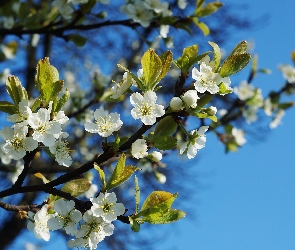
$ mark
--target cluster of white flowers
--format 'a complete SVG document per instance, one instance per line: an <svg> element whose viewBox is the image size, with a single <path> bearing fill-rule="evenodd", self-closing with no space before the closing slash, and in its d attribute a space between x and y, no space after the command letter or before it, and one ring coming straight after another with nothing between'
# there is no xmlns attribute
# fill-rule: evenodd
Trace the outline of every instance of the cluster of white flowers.
<svg viewBox="0 0 295 250"><path fill-rule="evenodd" d="M43 205L41 209L36 214L29 212L30 221L28 223L27 228L34 233L37 238L49 241L50 237L50 230L64 229L67 234L76 237L67 242L69 247L81 247L91 249L96 249L99 242L101 242L105 237L113 234L114 226L112 222L118 218L116 217L125 213L125 206L121 203L117 203L117 199L115 193L100 193L97 198L90 198L92 204L91 208L82 215L81 212L76 209L74 201L69 201L61 199L55 201L52 207L47 204Z"/></svg>
<svg viewBox="0 0 295 250"><path fill-rule="evenodd" d="M212 94L217 94L219 91L219 86L222 82L226 87L229 92L230 91L232 90L230 86L231 82L229 77L223 77L223 78L218 74L220 73L215 73L213 70L214 61L210 61L210 60L209 56L206 56L198 62L200 66L198 71L198 69L194 67L192 71L192 77L195 81L196 80L194 84L195 88L198 92L203 93L207 91Z"/></svg>
<svg viewBox="0 0 295 250"><path fill-rule="evenodd" d="M22 100L19 104L19 113L8 116L6 120L16 123L10 127L4 127L0 132L0 136L6 141L1 145L1 149L5 155L11 159L18 160L22 159L26 154L26 153L34 150L38 147L38 143L41 143L45 146L49 147L50 151L54 154L57 162L62 165L67 166L71 165L72 160L68 152L67 142L62 141L62 138L67 137L68 134L62 132L61 125L67 122L70 119L65 115L63 111L59 111L53 119L51 119L52 111L52 102L50 102L48 109L41 108L34 114L30 108L27 100ZM32 137L27 135L31 135L28 130L32 130Z"/></svg>

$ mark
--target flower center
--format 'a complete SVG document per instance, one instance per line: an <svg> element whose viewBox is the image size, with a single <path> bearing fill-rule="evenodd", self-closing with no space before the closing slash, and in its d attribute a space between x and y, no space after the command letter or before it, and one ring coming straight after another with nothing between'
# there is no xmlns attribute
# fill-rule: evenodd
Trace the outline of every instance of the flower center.
<svg viewBox="0 0 295 250"><path fill-rule="evenodd" d="M107 117L100 117L96 122L96 123L99 127L102 132L108 132L113 125L114 124L114 120L109 116L105 116Z"/></svg>
<svg viewBox="0 0 295 250"><path fill-rule="evenodd" d="M153 107L148 104L150 103L145 103L147 102L143 103L139 109L143 117L144 116L151 115L153 110Z"/></svg>

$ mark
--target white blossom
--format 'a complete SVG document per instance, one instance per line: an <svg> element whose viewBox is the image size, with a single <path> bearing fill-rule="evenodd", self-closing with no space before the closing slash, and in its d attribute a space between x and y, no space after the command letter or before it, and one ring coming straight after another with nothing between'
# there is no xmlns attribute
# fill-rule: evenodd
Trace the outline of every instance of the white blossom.
<svg viewBox="0 0 295 250"><path fill-rule="evenodd" d="M295 83L295 68L290 65L284 64L286 65L279 65L279 69L282 73L284 78L285 79L290 83Z"/></svg>
<svg viewBox="0 0 295 250"><path fill-rule="evenodd" d="M191 159L195 157L197 153L198 150L204 147L205 147L206 138L205 136L205 132L208 130L209 126L203 126L198 129L199 130L194 130L190 132L190 136L191 135L188 139L188 141L183 144L180 148L180 154L186 153L189 159Z"/></svg>
<svg viewBox="0 0 295 250"><path fill-rule="evenodd" d="M239 146L241 146L246 143L246 139L244 137L244 131L240 129L238 129L234 127L232 129L232 134L236 142Z"/></svg>
<svg viewBox="0 0 295 250"><path fill-rule="evenodd" d="M277 113L275 117L271 123L269 125L271 129L274 129L275 128L282 123L281 121L284 115L285 115L285 111L281 109L277 112Z"/></svg>
<svg viewBox="0 0 295 250"><path fill-rule="evenodd" d="M237 95L240 100L246 100L254 96L255 92L254 93L255 89L253 85L247 83L247 81L241 81L240 85L238 87L234 87L233 92Z"/></svg>
<svg viewBox="0 0 295 250"><path fill-rule="evenodd" d="M170 102L170 106L172 110L178 111L182 109L183 108L183 104L182 100L178 97L173 97Z"/></svg>
<svg viewBox="0 0 295 250"><path fill-rule="evenodd" d="M66 200L60 199L56 201L55 201L53 206L55 211L54 217L53 217L49 219L47 224L50 230L55 230L63 228L64 228L67 234L73 235L77 232L77 228L76 223L80 221L82 219L82 215L81 212L75 209L75 204L73 200L68 201Z"/></svg>
<svg viewBox="0 0 295 250"><path fill-rule="evenodd" d="M153 15L152 11L146 9L146 8L143 1L137 1L132 4L130 3L121 7L121 11L129 17L135 22L141 23L140 24L144 27L148 27L150 23L150 21L153 17Z"/></svg>
<svg viewBox="0 0 295 250"><path fill-rule="evenodd" d="M147 1L143 1L144 3L145 8L151 10L152 10L159 14L160 13L166 12L169 6L168 2L161 3L161 0L149 0Z"/></svg>
<svg viewBox="0 0 295 250"><path fill-rule="evenodd" d="M97 244L103 240L106 236L109 236L113 234L114 226L110 223L105 222L102 218L103 217L97 217L93 215L91 210L89 210L84 213L83 218L85 222L76 234L76 239L75 239L68 241L67 245L72 248L75 247L80 247L92 249L96 249L97 248Z"/></svg>
<svg viewBox="0 0 295 250"><path fill-rule="evenodd" d="M152 152L148 155L149 159L150 159L154 162L158 162L161 161L162 157L162 153L158 151L154 151Z"/></svg>
<svg viewBox="0 0 295 250"><path fill-rule="evenodd" d="M185 9L187 5L187 0L178 0L177 3L179 8L181 9Z"/></svg>
<svg viewBox="0 0 295 250"><path fill-rule="evenodd" d="M9 29L13 28L15 21L14 23L14 19L13 16L6 16L5 18L5 16L1 18L1 20L2 24L5 29Z"/></svg>
<svg viewBox="0 0 295 250"><path fill-rule="evenodd" d="M69 136L68 133L64 132L59 136L59 138L55 143L54 145L49 147L50 152L55 155L55 160L61 165L68 167L72 164L72 159L70 155L69 154L70 150L67 145L68 145L68 142L66 140L62 140L62 138L66 138Z"/></svg>
<svg viewBox="0 0 295 250"><path fill-rule="evenodd" d="M103 109L103 107L101 107L95 111L93 116L95 120L95 122L86 122L85 125L85 130L91 133L97 133L101 136L103 137L107 137L113 134L114 131L118 131L121 127L123 123L120 119L120 115L116 112L112 113L110 113L106 110Z"/></svg>
<svg viewBox="0 0 295 250"><path fill-rule="evenodd" d="M72 5L73 4L68 3L68 1L66 0L55 0L52 2L52 6L55 6L58 10L61 15L67 20L71 19L72 17L73 11L74 13L74 9Z"/></svg>
<svg viewBox="0 0 295 250"><path fill-rule="evenodd" d="M78 4L84 4L88 2L88 0L68 0L67 3Z"/></svg>
<svg viewBox="0 0 295 250"><path fill-rule="evenodd" d="M131 153L133 157L138 159L146 157L148 155L147 151L148 149L146 143L147 142L143 139L138 139L133 143L132 144L131 149Z"/></svg>
<svg viewBox="0 0 295 250"><path fill-rule="evenodd" d="M5 142L1 147L2 151L8 156L12 159L16 160L20 160L22 158L26 155L26 151L32 151L38 147L38 143L32 137L28 137L26 136L28 132L28 128L27 126L23 126L16 124L13 129L10 127L6 127L1 130L0 131L0 135L5 141Z"/></svg>
<svg viewBox="0 0 295 250"><path fill-rule="evenodd" d="M197 100L201 98L198 97L198 92L195 90L189 90L185 92L181 97L181 98L186 105L187 107L191 108L195 108L197 105Z"/></svg>
<svg viewBox="0 0 295 250"><path fill-rule="evenodd" d="M161 25L160 28L160 36L163 38L167 38L168 32L169 34L169 27L171 26L167 25Z"/></svg>
<svg viewBox="0 0 295 250"><path fill-rule="evenodd" d="M91 201L93 205L92 204L91 210L94 216L101 217L102 217L104 221L109 223L117 219L117 216L124 214L125 210L124 204L120 203L116 203L117 199L115 193L111 192L113 193L104 193L106 194L100 193L97 198L90 198Z"/></svg>
<svg viewBox="0 0 295 250"><path fill-rule="evenodd" d="M229 77L222 78L218 73L214 73L212 67L208 65L203 61L200 65L200 70L194 67L192 70L192 78L197 81L194 84L195 88L198 92L203 93L207 91L212 94L215 94L219 92L219 88L218 85L223 82L229 89L230 81Z"/></svg>
<svg viewBox="0 0 295 250"><path fill-rule="evenodd" d="M15 114L8 116L7 115L7 120L11 122L17 123L22 122L22 125L26 126L28 123L28 121L27 121L29 117L32 113L32 112L29 106L28 101L28 100L23 99L25 100L20 101L18 106L19 108L19 112Z"/></svg>
<svg viewBox="0 0 295 250"><path fill-rule="evenodd" d="M272 103L271 99L270 98L266 98L264 101L263 110L264 108L265 113L267 116L271 116L274 109L276 105Z"/></svg>
<svg viewBox="0 0 295 250"><path fill-rule="evenodd" d="M157 97L155 92L151 91L147 91L143 96L139 93L138 92L134 93L130 96L130 100L131 104L135 107L131 110L131 114L134 119L141 119L142 122L146 125L152 125L156 122L156 118L159 117L163 116L165 113L164 106L156 104Z"/></svg>
<svg viewBox="0 0 295 250"><path fill-rule="evenodd" d="M55 121L50 121L50 117L51 109L50 106L48 110L44 108L40 108L37 113L32 113L28 118L28 123L34 131L32 135L34 140L41 142L46 146L50 147L54 145L56 140L56 138L58 138L61 131L61 125L59 122Z"/></svg>
<svg viewBox="0 0 295 250"><path fill-rule="evenodd" d="M257 108L255 107L251 107L251 106L246 109L243 109L242 114L242 115L246 120L247 123L250 124L256 121L257 121L258 117L257 116Z"/></svg>
<svg viewBox="0 0 295 250"><path fill-rule="evenodd" d="M121 82L120 83L116 83L111 89L111 90L113 93L110 97L113 99L118 99L122 95L130 88L132 84L132 79L133 81L131 74L127 72L125 72L123 76L123 78Z"/></svg>
<svg viewBox="0 0 295 250"><path fill-rule="evenodd" d="M50 237L50 234L49 229L47 225L48 220L54 216L53 214L47 214L48 206L46 203L45 205L43 205L41 209L35 214L30 211L29 210L29 215L32 219L35 222L30 221L28 222L27 227L30 231L33 231L35 236L39 239L44 239L45 241L49 241Z"/></svg>

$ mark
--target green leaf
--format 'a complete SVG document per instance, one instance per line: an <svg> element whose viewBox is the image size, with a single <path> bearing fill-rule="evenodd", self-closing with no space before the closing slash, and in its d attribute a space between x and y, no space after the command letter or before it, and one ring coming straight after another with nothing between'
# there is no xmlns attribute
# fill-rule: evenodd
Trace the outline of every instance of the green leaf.
<svg viewBox="0 0 295 250"><path fill-rule="evenodd" d="M164 207L170 208L174 200L177 196L177 192L176 194L174 194L164 191L153 191L146 199L143 204L141 210L141 212L145 210L149 210L156 206L160 204L164 204L166 206Z"/></svg>
<svg viewBox="0 0 295 250"><path fill-rule="evenodd" d="M171 66L172 58L172 53L169 49L168 51L164 52L160 57L162 64L162 68L161 73L157 80L157 82L158 82L165 77L169 70Z"/></svg>
<svg viewBox="0 0 295 250"><path fill-rule="evenodd" d="M208 118L215 122L217 122L217 117L214 115L210 115L204 112L200 112L195 115L199 118L205 119L203 118Z"/></svg>
<svg viewBox="0 0 295 250"><path fill-rule="evenodd" d="M66 89L65 93L63 95L58 101L56 107L54 111L57 112L59 112L69 99L70 97L70 93L68 89Z"/></svg>
<svg viewBox="0 0 295 250"><path fill-rule="evenodd" d="M142 221L147 222L153 224L165 224L174 222L183 218L184 216L185 218L186 213L180 210L172 209L168 209L161 211L161 210L157 213L153 213L148 215L141 218Z"/></svg>
<svg viewBox="0 0 295 250"><path fill-rule="evenodd" d="M191 67L197 62L196 59L197 57L198 59L198 45L196 44L194 45L193 45L183 49L183 52L181 57L179 57L175 63L181 70L184 73L188 72Z"/></svg>
<svg viewBox="0 0 295 250"><path fill-rule="evenodd" d="M216 43L212 42L209 41L208 43L213 47L214 53L214 72L217 72L218 69L220 64L221 56L220 48L219 47Z"/></svg>
<svg viewBox="0 0 295 250"><path fill-rule="evenodd" d="M49 58L47 57L44 59L39 60L38 64L37 65L37 70L35 78L36 83L36 87L40 93L43 104L45 106L56 96L58 95L61 90L63 86L63 81L59 81L59 75L57 70L54 66L50 65Z"/></svg>
<svg viewBox="0 0 295 250"><path fill-rule="evenodd" d="M198 106L203 107L207 104L213 99L214 95L210 94L204 94L204 95L199 98L201 99L198 99L197 104Z"/></svg>
<svg viewBox="0 0 295 250"><path fill-rule="evenodd" d="M177 144L177 139L169 136L156 136L158 137L154 138L154 147L158 148L160 150L167 150L175 148Z"/></svg>
<svg viewBox="0 0 295 250"><path fill-rule="evenodd" d="M210 15L216 12L220 8L224 5L223 4L219 2L211 2L206 5L206 6L202 8L198 7L195 12L195 15L199 16L197 17L202 17Z"/></svg>
<svg viewBox="0 0 295 250"><path fill-rule="evenodd" d="M146 89L149 90L153 90L157 82L157 81L161 74L162 70L162 61L158 55L156 54L154 50L150 49L146 52L145 52L141 60L145 82Z"/></svg>
<svg viewBox="0 0 295 250"><path fill-rule="evenodd" d="M233 90L232 89L228 89L228 87L222 82L219 86L219 90L218 94L224 95L227 94L232 93Z"/></svg>
<svg viewBox="0 0 295 250"><path fill-rule="evenodd" d="M80 179L75 179L68 182L64 184L64 185L61 189L62 191L70 194L74 197L76 197L88 191L91 186L91 182L88 180L84 178L78 178Z"/></svg>
<svg viewBox="0 0 295 250"><path fill-rule="evenodd" d="M247 52L248 48L247 42L245 41L243 41L241 42L235 46L235 47L231 53L230 52L229 57L235 55L239 54L243 54Z"/></svg>
<svg viewBox="0 0 295 250"><path fill-rule="evenodd" d="M38 108L40 107L42 101L41 100L41 96L39 96L35 101L32 106L31 109L33 111L34 111Z"/></svg>
<svg viewBox="0 0 295 250"><path fill-rule="evenodd" d="M177 124L174 119L170 116L166 116L166 117L162 119L158 122L154 132L154 138L158 137L159 136L168 136L175 132L176 128L177 128Z"/></svg>
<svg viewBox="0 0 295 250"><path fill-rule="evenodd" d="M8 93L11 97L15 105L18 107L20 101L24 100L22 99L28 100L28 96L26 91L24 87L22 85L20 81L17 77L13 76L8 76L8 78L6 80L6 88Z"/></svg>
<svg viewBox="0 0 295 250"><path fill-rule="evenodd" d="M112 173L110 178L109 181L108 181L105 189L108 190L109 190L116 187L120 185L131 177L133 173L139 169L138 167L129 165L125 167L126 157L124 153L122 153L115 168Z"/></svg>
<svg viewBox="0 0 295 250"><path fill-rule="evenodd" d="M193 18L193 20L196 25L196 27L197 25L202 32L203 32L204 36L208 36L210 34L210 30L208 26L204 23L198 20L198 18Z"/></svg>
<svg viewBox="0 0 295 250"><path fill-rule="evenodd" d="M140 196L140 191L138 183L138 179L135 175L135 214L137 214L139 210Z"/></svg>
<svg viewBox="0 0 295 250"><path fill-rule="evenodd" d="M21 2L19 6L18 16L20 23L23 23L27 15L27 3L23 2Z"/></svg>
<svg viewBox="0 0 295 250"><path fill-rule="evenodd" d="M139 232L140 230L140 225L133 217L129 216L128 217L130 224L131 229L135 232Z"/></svg>
<svg viewBox="0 0 295 250"><path fill-rule="evenodd" d="M294 102L284 102L286 103L282 103L278 104L278 109L282 109L285 110L289 108L294 106Z"/></svg>
<svg viewBox="0 0 295 250"><path fill-rule="evenodd" d="M249 62L250 62L251 58L251 54L247 53L242 53L244 54L235 54L231 56L227 57L227 58L222 65L220 70L219 73L221 77L226 77L236 73L246 67Z"/></svg>
<svg viewBox="0 0 295 250"><path fill-rule="evenodd" d="M87 41L87 38L78 34L72 34L68 35L69 40L71 40L75 45L79 47L83 47Z"/></svg>
<svg viewBox="0 0 295 250"><path fill-rule="evenodd" d="M0 111L10 114L10 115L18 113L18 107L11 103L6 101L0 101Z"/></svg>
<svg viewBox="0 0 295 250"><path fill-rule="evenodd" d="M102 190L105 190L106 184L105 174L103 170L104 169L101 169L95 162L94 164L94 169L98 171L102 185Z"/></svg>

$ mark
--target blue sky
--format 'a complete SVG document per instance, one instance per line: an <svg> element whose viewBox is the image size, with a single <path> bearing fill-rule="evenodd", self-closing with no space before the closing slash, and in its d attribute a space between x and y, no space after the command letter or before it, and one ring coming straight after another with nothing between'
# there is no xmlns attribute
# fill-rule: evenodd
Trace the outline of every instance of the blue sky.
<svg viewBox="0 0 295 250"><path fill-rule="evenodd" d="M200 153L200 159L195 166L189 166L196 175L196 179L200 184L200 189L191 204L192 208L195 212L195 216L188 214L184 220L178 222L173 233L169 237L169 241L155 249L176 250L232 250L259 250L263 249L272 250L295 250L295 153L293 144L295 137L294 123L295 119L295 109L291 108L283 119L283 124L274 130L260 130L265 139L259 141L247 137L248 143L236 153L225 154L222 146L213 135L208 135L206 147ZM224 3L247 3L249 7L246 11L250 18L257 18L266 13L270 14L265 26L257 23L258 28L238 34L236 43L242 40L253 41L255 45L253 52L259 54L259 67L271 69L272 75L260 75L252 82L256 86L262 88L264 94L271 89L279 89L284 82L280 73L277 69L277 65L281 63L291 63L290 52L295 49L295 26L294 17L295 1L283 0L279 2L266 0L250 1L243 0L237 1L231 0ZM238 77L242 79L243 73Z"/></svg>

